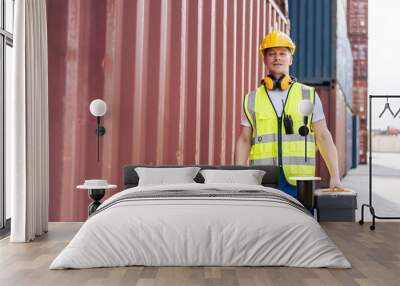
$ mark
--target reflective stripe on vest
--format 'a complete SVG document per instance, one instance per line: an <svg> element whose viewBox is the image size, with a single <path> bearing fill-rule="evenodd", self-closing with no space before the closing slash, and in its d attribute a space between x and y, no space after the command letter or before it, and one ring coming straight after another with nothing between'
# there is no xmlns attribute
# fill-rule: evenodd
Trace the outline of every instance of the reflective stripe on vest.
<svg viewBox="0 0 400 286"><path fill-rule="evenodd" d="M268 135L263 135L252 138L252 145L257 144L273 142L278 140L278 138L277 134L266 134ZM285 134L282 134L282 141L289 142L296 141L300 141L304 142L305 138L299 134L293 134L289 135ZM307 142L313 143L315 142L314 135L309 134L307 137Z"/></svg>
<svg viewBox="0 0 400 286"><path fill-rule="evenodd" d="M303 156L301 157L283 157L283 164L295 165L314 166L316 161L315 162L315 157L313 158L308 158L307 156L307 161L305 161L305 157ZM250 165L254 166L255 165L276 165L278 161L278 158L268 158L266 159L252 160L250 161Z"/></svg>
<svg viewBox="0 0 400 286"><path fill-rule="evenodd" d="M289 178L295 176L315 176L315 139L313 131L311 128L311 120L309 120L308 126L310 133L307 137L307 163L304 158L305 148L305 138L298 134L298 130L303 124L303 116L296 110L301 99L308 99L314 102L315 93L313 88L295 82L290 88L287 97L284 107L285 114L293 117L293 128L294 134L286 134L284 127L282 129L282 167L287 181L293 186L297 183ZM244 108L246 115L249 119L252 129L252 144L249 157L251 165L278 165L278 116L275 111L274 107L264 86L260 86L256 91L248 94L245 99L244 104Z"/></svg>

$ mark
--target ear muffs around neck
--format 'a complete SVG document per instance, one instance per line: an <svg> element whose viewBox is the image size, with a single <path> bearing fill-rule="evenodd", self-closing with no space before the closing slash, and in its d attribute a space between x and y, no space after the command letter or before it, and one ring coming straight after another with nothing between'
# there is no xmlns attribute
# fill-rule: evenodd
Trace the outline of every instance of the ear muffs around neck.
<svg viewBox="0 0 400 286"><path fill-rule="evenodd" d="M265 85L268 90L274 90L278 89L280 90L284 90L288 89L291 83L295 81L296 80L292 77L288 75L284 75L277 79L271 75L267 75L264 79L263 81Z"/></svg>

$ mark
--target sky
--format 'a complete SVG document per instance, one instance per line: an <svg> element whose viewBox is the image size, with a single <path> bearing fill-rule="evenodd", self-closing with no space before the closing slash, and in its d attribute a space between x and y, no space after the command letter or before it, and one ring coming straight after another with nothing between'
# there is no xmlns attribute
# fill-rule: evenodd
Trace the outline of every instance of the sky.
<svg viewBox="0 0 400 286"><path fill-rule="evenodd" d="M399 14L400 8L400 0L369 0L368 5L369 12L368 19L368 78L368 93L375 95L400 95L400 18ZM400 128L400 114L394 119L389 113L385 113L380 119L379 115L384 108L387 99L373 99L372 106L372 128L386 129L387 125ZM389 99L389 104L395 114L400 108L400 98L396 99Z"/></svg>

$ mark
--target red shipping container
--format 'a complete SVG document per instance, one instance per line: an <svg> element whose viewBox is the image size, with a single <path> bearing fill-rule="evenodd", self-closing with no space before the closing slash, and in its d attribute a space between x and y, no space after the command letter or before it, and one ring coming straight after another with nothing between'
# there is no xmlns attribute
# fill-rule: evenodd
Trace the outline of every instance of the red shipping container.
<svg viewBox="0 0 400 286"><path fill-rule="evenodd" d="M333 82L329 85L325 85L315 86L322 103L328 128L330 131L338 153L338 159L340 176L342 177L346 175L348 170L348 161L352 159L347 156L347 140L351 140L346 133L347 124L346 119L349 108L346 104L344 95L338 84ZM323 159L318 151L316 163L317 175L323 179L319 182L318 187L329 187L329 180L330 178L328 170Z"/></svg>
<svg viewBox="0 0 400 286"><path fill-rule="evenodd" d="M91 0L80 1L72 0L47 0L49 58L50 160L50 199L49 221L81 221L86 219L89 200L85 192L74 190L77 185L90 178L102 178L121 187L122 183L122 165L127 164L233 164L235 142L239 133L241 108L243 95L255 88L264 74L264 67L258 51L258 46L264 35L274 27L288 32L288 20L273 1L183 0L172 1L150 0L123 0L119 1ZM89 103L96 98L104 99L108 105L108 113L101 119L107 131L101 139L100 153L101 161L97 162L95 127L97 122L89 112Z"/></svg>

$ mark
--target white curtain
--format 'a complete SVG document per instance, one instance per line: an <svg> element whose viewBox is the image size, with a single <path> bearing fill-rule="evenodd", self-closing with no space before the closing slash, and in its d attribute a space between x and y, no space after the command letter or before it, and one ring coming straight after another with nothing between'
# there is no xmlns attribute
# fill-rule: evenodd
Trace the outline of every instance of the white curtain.
<svg viewBox="0 0 400 286"><path fill-rule="evenodd" d="M11 188L11 231L10 242L26 242L30 241L46 232L48 228L48 198L49 174L48 167L49 163L48 124L48 74L47 39L46 0L19 0L15 2L14 43L15 62L14 71L14 91L11 96L6 98L6 124L6 166L9 170L6 179L6 186Z"/></svg>

